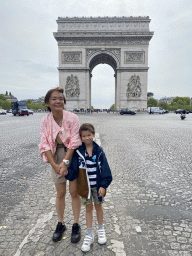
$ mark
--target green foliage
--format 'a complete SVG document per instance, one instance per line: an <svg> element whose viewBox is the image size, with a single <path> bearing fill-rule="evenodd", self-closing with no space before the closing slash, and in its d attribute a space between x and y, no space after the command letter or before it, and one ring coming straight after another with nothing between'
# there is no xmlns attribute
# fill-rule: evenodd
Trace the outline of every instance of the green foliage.
<svg viewBox="0 0 192 256"><path fill-rule="evenodd" d="M175 102L178 104L183 104L183 106L185 101L186 105L190 105L190 97L175 97L172 101L172 103L171 104Z"/></svg>
<svg viewBox="0 0 192 256"><path fill-rule="evenodd" d="M174 111L178 109L187 109L185 110L190 111L192 110L192 106L190 104L190 98L188 97L177 97L173 99L171 103L170 105L169 103L169 110Z"/></svg>
<svg viewBox="0 0 192 256"><path fill-rule="evenodd" d="M115 110L115 104L113 104L110 108L111 110Z"/></svg>
<svg viewBox="0 0 192 256"><path fill-rule="evenodd" d="M11 109L11 101L9 100L5 100L1 103L3 104L1 105L3 109L7 110Z"/></svg>
<svg viewBox="0 0 192 256"><path fill-rule="evenodd" d="M30 109L38 110L39 109L46 109L46 105L43 103L44 104L31 103L27 103L27 108Z"/></svg>
<svg viewBox="0 0 192 256"><path fill-rule="evenodd" d="M2 94L0 94L0 108L2 109L9 110L11 107L11 101L6 99L6 97Z"/></svg>
<svg viewBox="0 0 192 256"><path fill-rule="evenodd" d="M27 105L32 103L31 100L27 100L26 102L27 106L29 106Z"/></svg>
<svg viewBox="0 0 192 256"><path fill-rule="evenodd" d="M169 108L169 106L166 102L160 101L162 102L158 102L157 106L162 108L166 110L170 109Z"/></svg>
<svg viewBox="0 0 192 256"><path fill-rule="evenodd" d="M93 105L92 107L91 105L91 109L94 109Z"/></svg>
<svg viewBox="0 0 192 256"><path fill-rule="evenodd" d="M4 100L2 101L6 100L6 98L3 94L0 94L0 100Z"/></svg>
<svg viewBox="0 0 192 256"><path fill-rule="evenodd" d="M153 98L149 98L147 101L147 107L157 107L158 101L157 100Z"/></svg>

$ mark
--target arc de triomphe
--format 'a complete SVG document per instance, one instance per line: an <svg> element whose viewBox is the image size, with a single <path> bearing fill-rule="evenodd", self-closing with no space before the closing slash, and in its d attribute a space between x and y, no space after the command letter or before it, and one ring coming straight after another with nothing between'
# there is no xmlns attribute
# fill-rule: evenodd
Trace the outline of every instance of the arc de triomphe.
<svg viewBox="0 0 192 256"><path fill-rule="evenodd" d="M107 17L87 18L83 17L63 18L59 17L57 21L58 27L58 31L53 34L58 43L59 53L59 86L64 89L67 102L66 108L70 110L83 108L86 109L91 107L91 83L92 71L95 66L101 63L109 64L114 70L115 82L115 105L118 110L124 108L129 108L133 110L142 109L146 109L147 105L147 89L148 61L148 48L149 42L153 35L153 32L150 32L149 27L150 20L148 16L146 17Z"/></svg>

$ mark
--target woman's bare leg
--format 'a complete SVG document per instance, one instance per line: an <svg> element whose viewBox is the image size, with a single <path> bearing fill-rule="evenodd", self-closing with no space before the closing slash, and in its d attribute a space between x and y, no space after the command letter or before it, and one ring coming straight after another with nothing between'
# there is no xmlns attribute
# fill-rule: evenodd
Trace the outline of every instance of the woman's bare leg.
<svg viewBox="0 0 192 256"><path fill-rule="evenodd" d="M73 180L75 181L70 181L69 184L69 190L71 195L72 201L72 207L74 219L74 223L78 223L79 225L79 218L81 207L81 201L80 197L77 192L77 180Z"/></svg>
<svg viewBox="0 0 192 256"><path fill-rule="evenodd" d="M56 204L56 209L58 218L58 222L64 223L63 222L64 217L65 203L66 187L66 182L62 182L64 183L55 183L56 191L57 189Z"/></svg>

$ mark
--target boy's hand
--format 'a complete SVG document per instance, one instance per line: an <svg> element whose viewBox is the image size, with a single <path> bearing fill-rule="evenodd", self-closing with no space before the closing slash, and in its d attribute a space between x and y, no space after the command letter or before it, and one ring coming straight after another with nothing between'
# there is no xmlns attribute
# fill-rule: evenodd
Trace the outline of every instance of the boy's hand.
<svg viewBox="0 0 192 256"><path fill-rule="evenodd" d="M59 166L59 172L62 177L68 174L68 170L66 165L62 162Z"/></svg>
<svg viewBox="0 0 192 256"><path fill-rule="evenodd" d="M98 192L99 197L101 197L105 196L106 192L106 189L101 187L100 188Z"/></svg>

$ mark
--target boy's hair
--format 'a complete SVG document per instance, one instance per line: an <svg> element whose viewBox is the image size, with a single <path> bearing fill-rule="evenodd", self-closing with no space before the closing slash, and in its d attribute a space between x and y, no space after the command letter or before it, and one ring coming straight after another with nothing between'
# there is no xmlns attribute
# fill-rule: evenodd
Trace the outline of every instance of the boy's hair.
<svg viewBox="0 0 192 256"><path fill-rule="evenodd" d="M80 136L81 138L82 131L89 131L93 134L95 134L95 129L93 125L89 123L85 123L81 125L79 131Z"/></svg>

